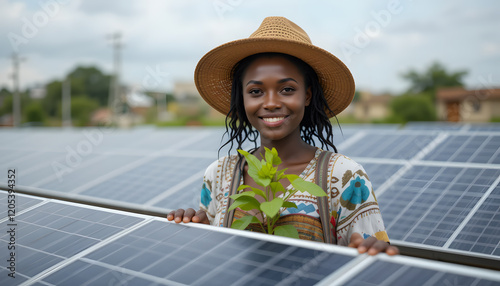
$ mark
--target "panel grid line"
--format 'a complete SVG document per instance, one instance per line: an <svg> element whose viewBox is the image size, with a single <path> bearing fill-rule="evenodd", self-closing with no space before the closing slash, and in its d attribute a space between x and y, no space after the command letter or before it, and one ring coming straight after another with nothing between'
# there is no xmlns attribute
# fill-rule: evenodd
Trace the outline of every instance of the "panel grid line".
<svg viewBox="0 0 500 286"><path fill-rule="evenodd" d="M153 218L151 217L139 222L134 225L115 234L82 251L73 256L66 259L58 263L36 275L31 278L20 285L21 286L27 286L42 279L56 271L84 256L93 251L98 249L107 244L121 237L142 226L150 222Z"/></svg>
<svg viewBox="0 0 500 286"><path fill-rule="evenodd" d="M493 191L499 183L500 181L500 175L483 195L475 205L469 213L463 220L462 223L461 223L443 246L443 248L449 248L449 247L453 241L463 229L475 214L483 203L487 198Z"/></svg>

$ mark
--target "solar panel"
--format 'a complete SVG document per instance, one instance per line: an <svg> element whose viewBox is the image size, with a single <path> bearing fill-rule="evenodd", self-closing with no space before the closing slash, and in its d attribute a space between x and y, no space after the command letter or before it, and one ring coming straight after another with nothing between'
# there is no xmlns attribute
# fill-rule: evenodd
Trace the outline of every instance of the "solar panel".
<svg viewBox="0 0 500 286"><path fill-rule="evenodd" d="M500 132L500 123L474 123L476 124L470 124L463 128L469 131L491 131Z"/></svg>
<svg viewBox="0 0 500 286"><path fill-rule="evenodd" d="M498 186L500 163L500 132L495 131L498 124L475 125L459 124L408 124L404 130L398 130L399 125L387 126L360 125L354 126L342 125L344 135L340 136L339 128L335 128L335 143L340 152L362 164L370 178L378 198L390 238L395 241L462 250L500 257L499 248ZM17 188L26 186L109 199L146 206L153 206L169 209L197 207L204 169L217 158L217 152L224 129L220 128L136 128L128 130L114 130L104 134L100 143L93 146L91 154L59 181L51 164L55 161L64 163L67 145L74 149L82 142L89 139L85 132L97 132L95 128L61 130L44 128L32 129L0 129L0 135L13 139L0 146L1 166L4 171L14 166L19 173ZM22 198L19 202L25 210L44 201L32 198L28 199ZM92 269L103 266L82 259L81 263L90 263ZM0 182L6 183L6 176L0 176ZM225 148L219 156L227 155ZM245 148L250 148L252 144L246 143Z"/></svg>
<svg viewBox="0 0 500 286"><path fill-rule="evenodd" d="M437 246L444 246L455 230L493 184L500 174L500 170L496 169L463 168L453 167L421 166L414 166L397 181L381 194L377 196L387 230L393 240L394 239Z"/></svg>
<svg viewBox="0 0 500 286"><path fill-rule="evenodd" d="M200 188L204 171L209 164L214 160L210 158L185 157L183 158L166 156L162 156L154 159L148 162L105 181L81 192L81 194L98 197L142 204L164 193L170 189L196 175L193 180L197 181Z"/></svg>
<svg viewBox="0 0 500 286"><path fill-rule="evenodd" d="M461 130L465 128L465 125L461 123L445 122L408 122L404 127L405 130L430 130L437 131L435 130L442 131L456 131Z"/></svg>
<svg viewBox="0 0 500 286"><path fill-rule="evenodd" d="M436 136L434 135L414 135L410 134L388 133L383 134L377 133L368 133L354 143L340 150L340 153L348 155L350 157L384 158L389 159L409 160L429 144Z"/></svg>
<svg viewBox="0 0 500 286"><path fill-rule="evenodd" d="M65 192L72 192L75 188L83 185L96 178L98 178L123 166L137 161L140 158L136 156L112 155L103 155L101 156L90 156L83 159L81 163L73 168L64 161L58 163L65 166L65 167L59 167L53 168L54 176L53 174L52 179L45 183L35 183L34 185L44 189ZM66 172L66 166L69 170Z"/></svg>
<svg viewBox="0 0 500 286"><path fill-rule="evenodd" d="M356 161L362 165L369 177L371 183L374 190L376 190L385 182L390 178L396 174L403 166L402 164L377 163L369 162L365 162L361 159Z"/></svg>
<svg viewBox="0 0 500 286"><path fill-rule="evenodd" d="M28 279L66 259L141 221L140 218L76 206L52 202L47 202L15 217L15 233L17 234L15 242L16 270L16 283L12 284L12 278L8 276L9 270L5 267L0 268L0 285L13 285ZM6 246L10 239L10 235L6 230L1 232L0 240ZM2 261L6 261L7 250L1 252ZM1 221L3 227L10 228L4 220ZM16 206L18 211L22 211L24 206ZM26 197L18 195L21 201Z"/></svg>
<svg viewBox="0 0 500 286"><path fill-rule="evenodd" d="M192 224L174 224L163 219L131 214L53 200L44 200L44 203L18 216L18 225L22 227L17 243L19 257L16 280L10 280L4 267L0 268L0 284L5 285L194 285L348 285L359 285L363 282L372 283L366 285L402 285L396 282L404 281L404 285L419 285L423 282L468 281L500 285L500 275L495 271L400 256L392 257L381 255L374 257L358 255L356 250L342 247L230 229ZM0 239L5 243L6 235L1 235ZM5 261L5 253L1 252L1 260ZM386 284L372 284L381 281Z"/></svg>
<svg viewBox="0 0 500 286"><path fill-rule="evenodd" d="M464 162L477 163L500 164L500 135L451 135L441 144L426 156L424 160L451 162Z"/></svg>
<svg viewBox="0 0 500 286"><path fill-rule="evenodd" d="M500 185L497 185L491 193L480 206L476 213L459 233L455 239L450 244L450 248L500 256Z"/></svg>

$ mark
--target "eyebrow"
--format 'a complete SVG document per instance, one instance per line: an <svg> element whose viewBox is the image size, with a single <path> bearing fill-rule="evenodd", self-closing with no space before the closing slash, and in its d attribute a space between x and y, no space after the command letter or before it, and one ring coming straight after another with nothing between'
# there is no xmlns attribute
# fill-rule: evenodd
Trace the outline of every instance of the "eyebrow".
<svg viewBox="0 0 500 286"><path fill-rule="evenodd" d="M276 83L283 83L289 81L293 81L297 83L298 83L295 79L291 78L285 78L280 80ZM261 85L264 83L261 81L250 80L246 85L247 87L250 84L256 84Z"/></svg>

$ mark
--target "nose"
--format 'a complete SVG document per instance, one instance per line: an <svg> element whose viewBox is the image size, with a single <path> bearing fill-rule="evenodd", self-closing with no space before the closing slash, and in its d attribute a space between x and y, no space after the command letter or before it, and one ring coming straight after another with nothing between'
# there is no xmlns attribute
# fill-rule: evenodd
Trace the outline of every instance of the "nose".
<svg viewBox="0 0 500 286"><path fill-rule="evenodd" d="M264 101L263 108L270 110L278 109L281 108L281 102L278 94L274 92L270 92L264 97Z"/></svg>

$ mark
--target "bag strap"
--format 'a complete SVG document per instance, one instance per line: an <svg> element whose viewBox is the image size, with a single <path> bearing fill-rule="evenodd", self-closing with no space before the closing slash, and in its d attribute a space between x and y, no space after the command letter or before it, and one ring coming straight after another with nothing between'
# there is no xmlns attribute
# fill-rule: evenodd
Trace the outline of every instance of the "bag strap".
<svg viewBox="0 0 500 286"><path fill-rule="evenodd" d="M331 244L336 244L336 236L332 235L332 230L330 220L330 214L328 200L328 196L323 196L321 197L317 197L317 200L320 218L323 230L324 242ZM328 170L329 160L332 153L331 151L324 151L319 154L318 159L316 166L315 180L318 185L327 193L328 174Z"/></svg>
<svg viewBox="0 0 500 286"><path fill-rule="evenodd" d="M234 213L235 209L232 210L228 212L229 207L232 205L233 201L230 197L232 195L237 193L237 189L238 189L242 174L243 167L245 163L245 159L242 155L237 162L235 166L234 173L233 173L231 185L229 190L228 201L225 212L225 214L223 222L223 227L230 227L232 223L234 217Z"/></svg>

